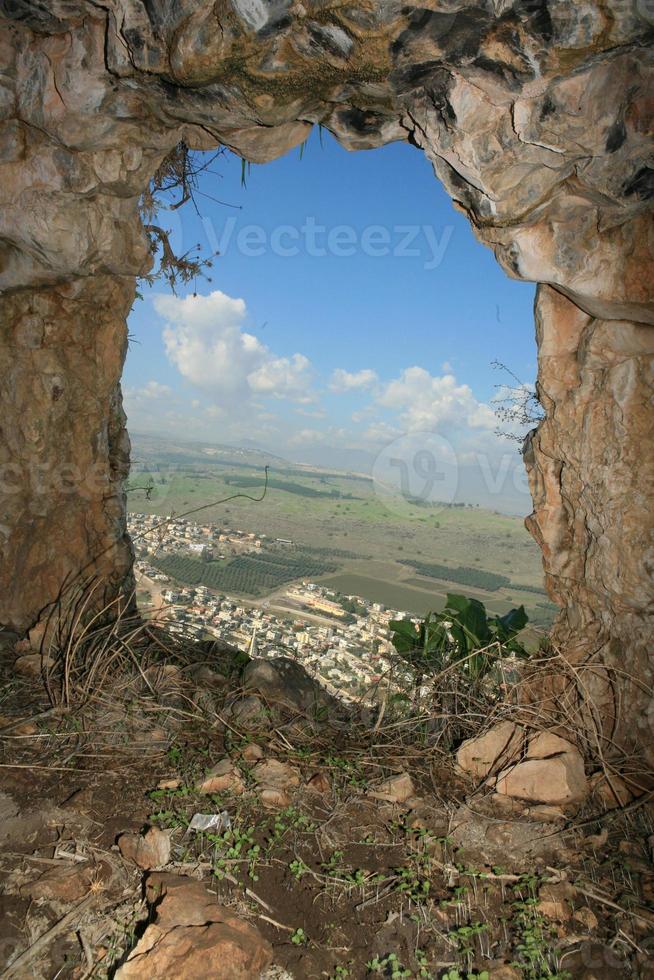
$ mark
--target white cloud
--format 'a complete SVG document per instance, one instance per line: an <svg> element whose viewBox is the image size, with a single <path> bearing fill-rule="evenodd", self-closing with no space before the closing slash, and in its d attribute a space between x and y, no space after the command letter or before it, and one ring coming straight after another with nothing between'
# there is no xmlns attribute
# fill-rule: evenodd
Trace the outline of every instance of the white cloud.
<svg viewBox="0 0 654 980"><path fill-rule="evenodd" d="M458 383L454 375L450 373L434 377L424 368L412 367L404 370L399 377L384 386L377 399L379 404L398 413L400 420L406 431L443 431L444 435L453 430L473 429L478 430L494 430L497 422L495 414L490 406L477 400L468 385Z"/></svg>
<svg viewBox="0 0 654 980"><path fill-rule="evenodd" d="M163 295L154 297L154 307L166 322L163 336L165 349L169 359L190 383L209 394L215 402L235 406L235 400L240 399L241 410L253 395L257 395L305 403L314 399L310 389L312 378L311 364L304 355L297 353L289 357L278 356L256 337L243 329L247 314L245 300L230 297L217 289L208 295L179 297Z"/></svg>
<svg viewBox="0 0 654 980"><path fill-rule="evenodd" d="M305 428L296 432L288 441L290 446L306 446L326 444L331 445L336 445L345 443L349 435L343 428L331 427L324 430Z"/></svg>
<svg viewBox="0 0 654 980"><path fill-rule="evenodd" d="M141 404L145 401L151 401L165 398L169 398L174 395L172 388L155 380L150 380L140 388L130 387L125 390L125 397L131 404Z"/></svg>
<svg viewBox="0 0 654 980"><path fill-rule="evenodd" d="M340 368L333 371L330 383L330 389L336 393L343 393L356 390L368 390L374 387L379 381L377 373L371 369L363 369L357 372L350 372Z"/></svg>
<svg viewBox="0 0 654 980"><path fill-rule="evenodd" d="M402 435L402 429L383 421L377 421L370 425L363 434L363 439L368 442L375 444L385 443L386 444L392 441Z"/></svg>
<svg viewBox="0 0 654 980"><path fill-rule="evenodd" d="M327 414L325 410L320 408L313 409L309 409L302 407L295 408L295 413L303 417L315 419L324 419Z"/></svg>

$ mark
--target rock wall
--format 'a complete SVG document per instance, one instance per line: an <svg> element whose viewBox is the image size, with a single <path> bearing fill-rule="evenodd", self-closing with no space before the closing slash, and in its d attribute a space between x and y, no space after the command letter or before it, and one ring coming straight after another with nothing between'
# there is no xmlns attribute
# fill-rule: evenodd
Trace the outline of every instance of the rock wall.
<svg viewBox="0 0 654 980"><path fill-rule="evenodd" d="M423 148L453 199L510 275L542 283L538 311L541 387L548 418L533 441L534 532L542 544L550 591L564 609L557 635L572 657L609 650L629 664L643 664L651 628L652 477L642 445L652 427L650 325L654 323L652 118L654 6L653 0L425 0L419 5L408 0L214 0L3 0L0 11L0 287L3 291L3 408L0 442L5 467L71 462L80 472L98 464L107 482L83 493L52 485L36 495L27 478L14 476L2 519L3 572L0 581L0 621L25 630L55 598L67 576L96 571L111 594L128 575L129 557L120 487L126 455L117 383L124 350L124 321L137 277L148 268L149 252L138 218L138 199L154 169L180 140L197 149L225 144L250 161L265 163L303 141L314 124L324 125L349 149L364 149L403 139Z"/></svg>
<svg viewBox="0 0 654 980"><path fill-rule="evenodd" d="M67 607L79 601L80 587L93 589L91 609L99 609L123 588L130 592L133 552L126 532L124 482L129 470L129 446L119 384L127 345L126 317L133 300L132 281L99 275L38 290L17 290L0 297L3 342L0 348L0 386L3 409L0 425L0 470L2 502L0 585L1 605L0 621L20 630L28 630L58 597Z"/></svg>
<svg viewBox="0 0 654 980"><path fill-rule="evenodd" d="M525 457L535 509L527 524L542 548L549 594L562 610L553 637L571 663L600 662L604 667L584 679L593 691L608 731L615 727L622 734L637 735L654 765L654 659L651 652L654 633L654 542L653 523L654 457L650 449L654 428L654 330L645 324L594 319L552 288L542 285L537 292L536 318L539 359L538 392L547 417L532 438ZM619 705L611 692L616 681L623 696Z"/></svg>

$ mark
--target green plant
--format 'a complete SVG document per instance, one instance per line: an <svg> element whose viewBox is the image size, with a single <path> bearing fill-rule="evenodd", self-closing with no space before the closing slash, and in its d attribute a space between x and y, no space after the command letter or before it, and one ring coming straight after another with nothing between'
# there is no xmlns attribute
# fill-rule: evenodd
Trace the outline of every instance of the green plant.
<svg viewBox="0 0 654 980"><path fill-rule="evenodd" d="M305 874L309 873L310 869L301 859L297 859L289 863L289 869L292 875L299 881Z"/></svg>
<svg viewBox="0 0 654 980"><path fill-rule="evenodd" d="M214 854L212 863L214 876L220 880L225 877L228 866L244 862L247 866L248 875L252 881L258 880L256 869L260 857L261 847L254 839L254 827L242 829L236 825L220 834L207 834L206 839L214 848Z"/></svg>
<svg viewBox="0 0 654 980"><path fill-rule="evenodd" d="M391 953L382 958L376 956L371 960L367 962L366 967L369 972L392 978L392 980L403 980L403 978L410 978L412 975L412 971L404 967L400 961L396 953Z"/></svg>
<svg viewBox="0 0 654 980"><path fill-rule="evenodd" d="M538 908L538 899L534 897L513 902L513 924L518 936L516 948L518 954L515 965L521 970L524 980L568 980L570 974L565 971L559 972L554 942L556 938L556 931L547 922Z"/></svg>
<svg viewBox="0 0 654 980"><path fill-rule="evenodd" d="M461 973L458 968L454 967L442 975L441 980L490 980L490 973L483 969L481 972L473 971L465 971L465 973Z"/></svg>
<svg viewBox="0 0 654 980"><path fill-rule="evenodd" d="M474 922L460 926L449 933L449 937L457 944L458 950L466 959L470 963L474 957L475 942L479 937L488 932L489 928L487 923Z"/></svg>
<svg viewBox="0 0 654 980"><path fill-rule="evenodd" d="M412 901L416 903L424 902L429 897L430 887L430 883L428 879L423 877L412 867L404 866L396 870L397 879L396 888L398 892L405 895Z"/></svg>
<svg viewBox="0 0 654 980"><path fill-rule="evenodd" d="M442 671L455 664L460 674L472 681L480 680L487 674L495 660L510 652L522 657L528 655L516 637L529 621L523 605L502 616L489 617L483 603L476 599L448 593L445 609L439 613L430 613L417 625L410 620L395 620L390 622L392 642L400 658L416 672L416 689L421 685L425 675Z"/></svg>
<svg viewBox="0 0 654 980"><path fill-rule="evenodd" d="M295 945L305 945L309 942L305 932L302 928L298 928L291 934L291 942Z"/></svg>

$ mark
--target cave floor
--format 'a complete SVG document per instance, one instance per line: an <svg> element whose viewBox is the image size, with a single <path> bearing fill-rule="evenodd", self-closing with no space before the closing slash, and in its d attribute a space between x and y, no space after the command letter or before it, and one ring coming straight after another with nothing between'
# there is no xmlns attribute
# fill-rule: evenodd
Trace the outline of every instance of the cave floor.
<svg viewBox="0 0 654 980"><path fill-rule="evenodd" d="M475 977L484 972L498 979L652 977L654 937L653 811L647 806L590 819L584 811L566 813L566 820L526 810L523 804L489 797L456 774L449 758L414 732L387 729L367 733L279 712L235 720L228 707L240 685L234 674L211 685L207 664L177 662L134 668L129 677L111 671L78 703L53 705L38 667L17 673L13 641L5 634L0 656L0 977L105 978L114 976L153 918L143 887L153 868L202 880L222 905L251 923L272 946L274 967L263 975L270 978ZM140 868L117 841L121 834L139 834L149 826L165 831L165 853L140 855ZM195 814L222 814L222 824L203 832L188 827Z"/></svg>

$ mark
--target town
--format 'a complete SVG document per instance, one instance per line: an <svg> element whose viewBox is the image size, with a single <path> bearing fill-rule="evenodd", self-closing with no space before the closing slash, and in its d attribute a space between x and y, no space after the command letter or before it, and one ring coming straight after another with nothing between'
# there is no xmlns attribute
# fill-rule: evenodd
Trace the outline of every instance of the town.
<svg viewBox="0 0 654 980"><path fill-rule="evenodd" d="M252 600L229 595L203 584L191 585L176 581L155 564L162 555L184 555L209 562L257 553L293 550L294 543L287 539L268 540L266 536L184 519L162 519L154 515L136 513L129 516L129 528L136 554L135 570L141 602L147 592L151 613L173 632L220 640L256 657L271 658L290 656L299 661L310 674L344 700L376 700L381 692L407 685L406 670L396 664L388 626L393 619L410 618L408 614L356 596L343 596L311 581L294 582L263 599Z"/></svg>

